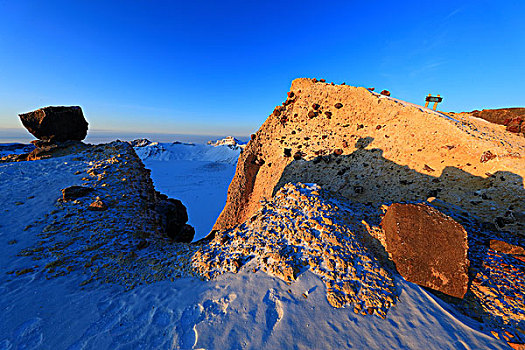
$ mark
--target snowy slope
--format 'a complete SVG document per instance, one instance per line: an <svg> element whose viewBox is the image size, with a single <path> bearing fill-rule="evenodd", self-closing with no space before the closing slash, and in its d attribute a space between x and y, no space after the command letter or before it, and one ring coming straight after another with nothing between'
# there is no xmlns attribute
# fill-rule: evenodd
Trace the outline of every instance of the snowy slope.
<svg viewBox="0 0 525 350"><path fill-rule="evenodd" d="M182 143L154 143L140 142L145 146L134 147L135 151L142 160L147 168L151 169L155 188L171 197L180 199L187 208L189 217L189 224L195 227L196 232L195 241L203 238L210 232L226 201L226 195L229 184L235 172L236 163L241 150L237 145L227 144L213 145Z"/></svg>
<svg viewBox="0 0 525 350"><path fill-rule="evenodd" d="M11 143L7 143L3 144L0 144L0 158L6 156L10 154L19 154L31 152L35 147L31 144Z"/></svg>
<svg viewBox="0 0 525 350"><path fill-rule="evenodd" d="M82 269L75 270L66 276L49 278L37 269L20 275L0 273L0 310L0 349L337 349L382 349L389 348L412 349L506 349L506 344L482 332L479 324L460 316L418 286L401 280L395 281L401 293L397 305L391 309L384 320L378 317L357 315L349 308L336 309L327 304L324 284L317 276L309 272L302 273L295 282L289 284L261 272L253 273L248 265L238 275L226 274L211 282L189 277L138 286L130 291L121 285L96 282L80 287L86 276ZM5 272L33 265L46 265L49 261L44 257L17 256L23 248L37 244L40 233L48 223L44 220L26 229L27 224L48 216L54 209L61 188L82 182L74 173L89 168L87 162L70 156L37 161L0 164L0 200L3 204L0 223L0 269ZM144 248L143 253L155 248L151 246ZM156 260L163 261L162 254Z"/></svg>

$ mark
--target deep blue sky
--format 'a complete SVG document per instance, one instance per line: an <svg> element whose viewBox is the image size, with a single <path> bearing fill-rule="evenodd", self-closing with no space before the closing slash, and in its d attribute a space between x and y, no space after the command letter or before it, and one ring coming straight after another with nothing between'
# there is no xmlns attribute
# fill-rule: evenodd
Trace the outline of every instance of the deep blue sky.
<svg viewBox="0 0 525 350"><path fill-rule="evenodd" d="M49 105L81 105L92 129L173 133L244 135L256 130L276 105L283 101L293 79L299 77L315 77L354 85L389 89L393 96L420 104L428 93L441 94L445 98L440 107L444 110L457 111L525 105L525 1L365 1L184 1L46 1L0 0L0 128L21 127L16 114Z"/></svg>

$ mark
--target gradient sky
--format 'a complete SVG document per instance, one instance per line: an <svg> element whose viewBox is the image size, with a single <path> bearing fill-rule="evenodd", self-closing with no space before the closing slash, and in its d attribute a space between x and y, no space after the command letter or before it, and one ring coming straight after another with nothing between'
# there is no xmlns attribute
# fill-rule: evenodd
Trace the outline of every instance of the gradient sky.
<svg viewBox="0 0 525 350"><path fill-rule="evenodd" d="M0 128L22 128L16 114L49 105L81 105L92 129L145 132L246 135L256 130L278 104L284 100L292 80L299 77L317 77L340 83L390 90L394 97L421 104L428 93L444 95L440 110L457 111L525 105L525 1L365 1L173 1L76 1L46 1L0 0Z"/></svg>

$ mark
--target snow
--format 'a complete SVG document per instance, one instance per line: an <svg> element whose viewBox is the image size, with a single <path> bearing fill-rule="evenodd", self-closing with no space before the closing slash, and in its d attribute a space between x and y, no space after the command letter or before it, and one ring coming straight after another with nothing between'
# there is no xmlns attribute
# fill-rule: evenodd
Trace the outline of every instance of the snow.
<svg viewBox="0 0 525 350"><path fill-rule="evenodd" d="M0 311L0 349L276 349L342 349L346 348L371 349L399 348L403 349L507 349L507 344L484 333L478 323L459 315L448 306L418 286L397 278L396 285L399 289L399 302L389 310L386 319L355 314L351 308L334 308L327 303L325 286L319 277L308 271L300 274L295 282L289 283L261 272L252 273L249 264L237 274L226 273L211 281L188 277L140 285L131 290L120 284L96 282L80 287L86 276L82 269L75 270L65 276L51 278L39 269L19 275L0 273ZM3 205L0 212L0 269L4 272L47 263L45 258L16 255L23 249L39 243L38 235L48 223L44 220L26 229L28 223L51 216L61 188L82 183L74 173L89 168L88 161L67 156L37 161L0 164L0 201ZM170 173L177 167L179 179L192 178L194 170L216 162L202 159L192 166L189 159L174 158L171 162L153 159L146 160ZM203 171L202 180L216 174L217 179L231 173ZM193 188L194 193L207 194L203 189ZM185 191L191 193L191 181L185 185ZM153 177L163 172L153 170ZM233 163L222 163L233 168ZM168 177L164 175L168 187Z"/></svg>
<svg viewBox="0 0 525 350"><path fill-rule="evenodd" d="M240 148L230 147L227 145L216 146L199 144L175 142L176 143L162 143L155 142L143 147L135 147L137 154L143 160L160 160L164 161L181 160L201 161L227 163L235 164L241 151Z"/></svg>
<svg viewBox="0 0 525 350"><path fill-rule="evenodd" d="M241 148L229 145L217 145L219 146L184 143L153 143L141 147L135 147L135 151L143 161L146 167L152 171L152 179L157 190L171 197L181 200L187 208L189 219L188 223L194 227L196 231L194 241L205 237L211 230L217 218L225 205L228 186L234 176L236 164Z"/></svg>
<svg viewBox="0 0 525 350"><path fill-rule="evenodd" d="M0 144L0 158L1 158L10 154L19 154L31 152L34 148L34 146L30 144L12 143L3 143L5 144Z"/></svg>
<svg viewBox="0 0 525 350"><path fill-rule="evenodd" d="M246 144L246 143L239 140L232 136L229 136L222 139L220 139L213 141L208 141L208 145L216 146L227 145L232 147L230 148L241 147L239 148L244 148Z"/></svg>

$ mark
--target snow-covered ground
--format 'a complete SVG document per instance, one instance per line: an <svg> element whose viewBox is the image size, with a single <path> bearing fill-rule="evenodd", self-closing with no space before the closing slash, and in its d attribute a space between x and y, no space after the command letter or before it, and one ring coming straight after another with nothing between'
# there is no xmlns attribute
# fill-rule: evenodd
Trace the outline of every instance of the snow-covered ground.
<svg viewBox="0 0 525 350"><path fill-rule="evenodd" d="M180 199L187 208L189 217L189 224L196 228L195 241L205 237L211 230L226 202L227 189L233 177L237 160L242 148L228 138L227 142L217 142L217 145L182 143L158 143L154 142L140 147L135 147L135 151L143 161L146 167L152 170L152 177L157 190L173 198Z"/></svg>
<svg viewBox="0 0 525 350"><path fill-rule="evenodd" d="M56 209L55 204L62 188L82 183L76 171L85 171L88 165L74 155L37 161L0 164L0 248L0 296L0 349L350 349L507 349L506 343L486 334L478 323L462 316L421 288L396 277L399 299L384 318L355 314L352 308L334 308L327 302L325 285L318 276L308 271L300 274L295 282L288 283L259 271L253 274L249 263L237 274L224 274L212 281L203 281L193 276L141 285L130 290L121 285L96 282L81 286L86 277L82 268L63 276L50 278L38 268L18 275L4 273L47 263L46 258L19 256L20 250L39 244L39 235L48 223L44 220L27 229L27 224L45 218ZM179 185L187 195L201 193L203 200L185 201L192 219L193 206L211 200L205 195L214 189L210 177L227 185L233 173L234 163L218 163L231 167L229 171L204 171L200 181L193 180L195 170L216 162L207 159L193 160L178 158L171 163L156 159L145 160L154 163L152 176L159 190L163 191L160 177L168 187L175 170ZM202 224L193 216L193 225ZM177 198L182 196L167 193ZM222 209L223 202L216 207Z"/></svg>
<svg viewBox="0 0 525 350"><path fill-rule="evenodd" d="M0 144L0 158L1 158L10 154L19 154L31 152L34 148L35 147L31 144L11 143L3 143L5 144Z"/></svg>

